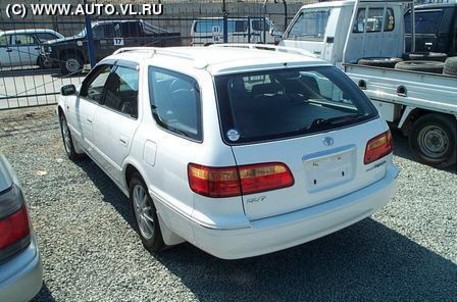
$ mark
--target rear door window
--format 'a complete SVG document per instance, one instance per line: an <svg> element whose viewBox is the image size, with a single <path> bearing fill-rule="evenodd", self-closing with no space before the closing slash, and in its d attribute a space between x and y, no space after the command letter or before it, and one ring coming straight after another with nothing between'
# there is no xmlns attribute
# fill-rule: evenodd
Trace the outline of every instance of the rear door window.
<svg viewBox="0 0 457 302"><path fill-rule="evenodd" d="M225 141L230 144L234 144L297 136L345 126L375 117L377 113L369 101L345 75L334 67L318 67L314 68L302 68L283 70L273 70L260 72L218 76L215 78L220 119L222 123L223 135Z"/></svg>

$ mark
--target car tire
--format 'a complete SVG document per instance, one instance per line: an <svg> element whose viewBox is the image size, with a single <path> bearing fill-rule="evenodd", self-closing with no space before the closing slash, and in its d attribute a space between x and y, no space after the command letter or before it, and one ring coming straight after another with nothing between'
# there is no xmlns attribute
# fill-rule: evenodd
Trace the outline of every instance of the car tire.
<svg viewBox="0 0 457 302"><path fill-rule="evenodd" d="M405 53L402 58L406 61L420 60L423 61L436 61L443 62L447 59L447 54L443 53L429 52L414 52L410 53Z"/></svg>
<svg viewBox="0 0 457 302"><path fill-rule="evenodd" d="M444 62L443 74L457 76L457 57L450 57Z"/></svg>
<svg viewBox="0 0 457 302"><path fill-rule="evenodd" d="M365 58L359 59L357 63L361 65L375 66L379 67L394 68L395 64L402 61L402 59L401 58L393 57L369 57Z"/></svg>
<svg viewBox="0 0 457 302"><path fill-rule="evenodd" d="M83 155L84 154L77 153L74 147L74 145L70 129L69 129L65 116L61 113L59 118L61 134L64 146L64 149L66 153L68 158L73 161L80 159Z"/></svg>
<svg viewBox="0 0 457 302"><path fill-rule="evenodd" d="M443 62L431 61L422 61L419 60L415 61L406 61L400 62L395 65L395 69L403 70L418 71L434 73L442 73L444 68L444 64Z"/></svg>
<svg viewBox="0 0 457 302"><path fill-rule="evenodd" d="M60 67L62 74L66 75L71 74L69 75L78 74L82 71L84 64L80 56L75 53L70 53L64 55L61 60Z"/></svg>
<svg viewBox="0 0 457 302"><path fill-rule="evenodd" d="M51 61L46 59L44 56L40 55L37 60L37 65L42 69L49 69L53 67L53 65Z"/></svg>
<svg viewBox="0 0 457 302"><path fill-rule="evenodd" d="M145 248L151 252L157 252L163 249L165 246L162 236L157 213L154 203L148 192L147 187L141 177L138 173L134 173L129 182L129 197L134 218L135 218L135 224L136 230Z"/></svg>
<svg viewBox="0 0 457 302"><path fill-rule="evenodd" d="M440 168L444 168L456 163L456 151L457 146L456 142L457 136L457 122L454 117L441 114L427 114L417 119L414 123L409 136L409 147L416 159L425 164Z"/></svg>

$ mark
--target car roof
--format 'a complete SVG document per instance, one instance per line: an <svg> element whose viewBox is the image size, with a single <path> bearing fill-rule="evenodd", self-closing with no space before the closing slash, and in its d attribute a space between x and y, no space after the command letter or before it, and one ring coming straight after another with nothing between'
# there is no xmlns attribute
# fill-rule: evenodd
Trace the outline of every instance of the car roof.
<svg viewBox="0 0 457 302"><path fill-rule="evenodd" d="M168 48L139 48L133 51L136 55L132 55L132 51L121 52L113 55L107 58L114 59L120 59L137 62L138 63L151 61L151 57L160 56L162 62L168 59L174 63L179 62L180 65L198 69L205 69L214 75L219 74L254 71L264 69L284 68L298 66L314 66L319 65L324 66L330 66L331 64L323 60L314 57L278 51L271 51L259 49L252 49L237 47L170 47Z"/></svg>
<svg viewBox="0 0 457 302"><path fill-rule="evenodd" d="M23 29L9 30L1 32L0 31L0 35L14 34L31 33L51 33L60 34L51 29L42 29L38 28L36 29Z"/></svg>

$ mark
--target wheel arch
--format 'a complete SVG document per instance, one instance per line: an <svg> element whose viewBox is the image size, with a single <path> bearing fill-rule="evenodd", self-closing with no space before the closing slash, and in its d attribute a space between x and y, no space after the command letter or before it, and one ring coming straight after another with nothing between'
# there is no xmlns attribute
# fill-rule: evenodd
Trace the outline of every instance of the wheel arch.
<svg viewBox="0 0 457 302"><path fill-rule="evenodd" d="M165 220L159 209L161 208L155 204L159 221L160 229L164 243L168 246L179 244L186 241L179 236L169 228L168 224ZM140 169L137 169L136 165L130 162L128 162L125 167L125 178L124 180L126 184L127 192L129 192L129 184L134 174L138 174L146 185L147 187L147 183L144 176L142 176L146 174L141 173ZM153 201L155 203L157 202L154 198Z"/></svg>
<svg viewBox="0 0 457 302"><path fill-rule="evenodd" d="M457 115L452 115L454 114L448 113L438 112L421 108L415 108L411 109L405 108L402 113L403 114L401 115L406 114L406 116L402 118L398 126L402 131L405 136L409 136L410 133L413 125L416 120L423 116L430 114L436 114L448 117L451 117L457 120Z"/></svg>

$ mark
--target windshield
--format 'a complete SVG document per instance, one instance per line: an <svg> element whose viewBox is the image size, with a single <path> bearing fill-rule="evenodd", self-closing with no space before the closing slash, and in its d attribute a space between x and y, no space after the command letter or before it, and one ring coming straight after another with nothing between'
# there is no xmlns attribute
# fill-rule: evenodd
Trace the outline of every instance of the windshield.
<svg viewBox="0 0 457 302"><path fill-rule="evenodd" d="M230 144L235 144L249 142L257 142L272 139L297 136L330 129L347 125L376 117L378 113L368 99L344 73L332 66L321 67L273 70L258 72L217 76L215 80L218 102L219 114L221 121L224 140Z"/></svg>

